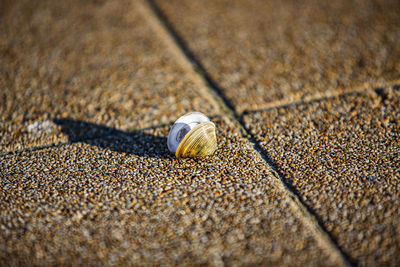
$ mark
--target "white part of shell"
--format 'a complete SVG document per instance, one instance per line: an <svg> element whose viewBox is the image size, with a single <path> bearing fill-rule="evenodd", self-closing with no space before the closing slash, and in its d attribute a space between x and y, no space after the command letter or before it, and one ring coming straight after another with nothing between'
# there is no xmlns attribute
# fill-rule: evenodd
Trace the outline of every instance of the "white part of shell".
<svg viewBox="0 0 400 267"><path fill-rule="evenodd" d="M176 151L180 143L187 133L191 130L197 125L201 123L208 122L210 121L208 117L203 114L199 112L192 112L182 116L175 122L170 131L168 137L167 145L170 152L175 154Z"/></svg>

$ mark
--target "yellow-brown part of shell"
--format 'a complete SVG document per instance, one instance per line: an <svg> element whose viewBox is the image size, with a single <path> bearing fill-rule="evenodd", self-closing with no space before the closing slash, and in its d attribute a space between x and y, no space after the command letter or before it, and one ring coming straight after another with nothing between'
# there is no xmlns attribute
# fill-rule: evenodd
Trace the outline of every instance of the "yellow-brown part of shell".
<svg viewBox="0 0 400 267"><path fill-rule="evenodd" d="M184 138L179 145L176 151L176 157L180 158L187 157L202 157L213 154L217 148L216 134L215 129L215 124L211 122L204 122L194 127Z"/></svg>

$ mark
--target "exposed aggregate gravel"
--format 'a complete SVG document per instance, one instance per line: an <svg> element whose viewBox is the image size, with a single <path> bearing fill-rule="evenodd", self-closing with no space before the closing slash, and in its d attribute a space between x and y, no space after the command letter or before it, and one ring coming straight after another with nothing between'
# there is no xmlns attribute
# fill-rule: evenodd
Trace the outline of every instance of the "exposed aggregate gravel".
<svg viewBox="0 0 400 267"><path fill-rule="evenodd" d="M400 261L400 113L400 91L389 88L378 90L379 95L373 92L362 94L350 94L337 98L306 104L290 105L262 112L250 113L244 116L244 121L270 158L284 176L286 180L297 192L305 203L312 208L342 249L361 265L378 266L387 265L396 266Z"/></svg>
<svg viewBox="0 0 400 267"><path fill-rule="evenodd" d="M31 152L25 152L4 157L0 162L0 264L5 265L60 265L88 265L135 264L139 265L160 264L219 265L223 263L230 265L277 264L282 265L337 265L338 262L331 261L327 252L317 246L313 235L288 207L286 192L282 192L276 185L277 180L268 170L264 161L256 155L246 140L241 137L227 119L215 118L218 129L218 150L214 156L199 160L178 160L168 152L165 141L169 127L156 128L134 133L119 133L105 137Z"/></svg>
<svg viewBox="0 0 400 267"><path fill-rule="evenodd" d="M179 0L154 0L172 26L201 63L239 113L245 110L262 108L276 101L288 102L315 97L325 94L353 90L357 87L375 87L380 84L400 79L400 0L384 0L350 1L346 0L332 1L309 0L303 1L290 0L278 1L209 0L201 1Z"/></svg>
<svg viewBox="0 0 400 267"><path fill-rule="evenodd" d="M288 192L283 190L277 179L227 118L218 116L221 112L181 63L169 49L164 36L148 22L137 6L138 1L50 1L0 1L0 265L219 265L340 265L321 242L306 218L290 208ZM243 120L271 160L300 197L312 210L344 252L359 265L396 265L400 260L399 110L400 100L399 89L382 89L361 94L346 94L342 97L255 111L274 103L304 100L326 94L390 83L400 78L400 5L398 1L273 1L156 1L156 3L238 112L246 111ZM204 112L217 122L219 147L215 156L199 160L178 160L167 151L166 138L171 122L184 113L194 110Z"/></svg>
<svg viewBox="0 0 400 267"><path fill-rule="evenodd" d="M127 0L109 1L66 1L62 2L47 0L33 1L19 0L2 3L0 22L0 152L4 152L26 148L67 142L67 138L58 131L31 133L27 130L29 125L58 118L69 118L115 127L120 129L133 128L138 129L172 122L180 114L195 110L213 115L219 112L218 107L202 96L201 91L184 68L175 60L164 43L148 24L143 16L138 12L134 1Z"/></svg>

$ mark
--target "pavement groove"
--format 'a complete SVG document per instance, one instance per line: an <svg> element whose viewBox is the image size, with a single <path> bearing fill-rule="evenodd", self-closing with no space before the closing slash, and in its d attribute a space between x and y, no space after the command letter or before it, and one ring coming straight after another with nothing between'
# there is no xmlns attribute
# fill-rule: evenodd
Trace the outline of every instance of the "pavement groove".
<svg viewBox="0 0 400 267"><path fill-rule="evenodd" d="M400 86L398 82L393 84L391 83L386 86L382 87L378 87L371 89L364 90L366 89L355 90L351 91L351 90L344 92L336 94L324 96L313 99L309 99L304 101L291 102L287 103L276 103L273 105L258 109L251 110L247 110L243 111L240 116L241 118L249 114L257 113L262 112L266 112L275 109L283 108L287 107L304 105L314 103L326 101L351 95L359 93L371 92L375 92L377 95L381 95L382 97L382 91L386 88L393 88L393 90L400 90Z"/></svg>
<svg viewBox="0 0 400 267"><path fill-rule="evenodd" d="M204 67L215 86L241 116L240 121L250 133L271 163L277 166L285 175L282 179L289 184L326 230L339 248L351 257L350 261L360 265L397 265L399 248L398 163L398 115L399 47L400 21L397 14L400 9L399 1L343 1L325 2L310 0L300 2L291 0L275 2L245 1L210 1L194 2L183 0L164 1L152 0L186 48ZM272 103L284 106L262 110ZM242 114L246 109L250 115ZM345 94L347 90L354 94Z"/></svg>
<svg viewBox="0 0 400 267"><path fill-rule="evenodd" d="M217 100L219 108L223 110L226 115L233 116L237 115L231 102L224 97L221 91L217 88L201 63L188 48L185 43L176 32L168 20L162 13L154 2L150 0L141 0L141 11L148 16L149 22L159 33L159 35L163 37L171 50L182 64L191 72L193 77L201 86L201 88L206 88L210 87L214 90L208 90L204 89L203 92L207 97L213 99L212 103Z"/></svg>
<svg viewBox="0 0 400 267"><path fill-rule="evenodd" d="M9 152L4 152L0 153L1 158L2 157L10 155L14 155L21 154L26 152L30 152L39 151L45 149L60 147L64 145L67 145L71 143L62 143L60 144L55 144L44 146L39 146L27 148L26 149L7 151Z"/></svg>
<svg viewBox="0 0 400 267"><path fill-rule="evenodd" d="M356 88L370 89L387 86L389 82L398 82L400 66L398 59L400 55L399 45L400 23L398 16L400 6L396 0L380 1L343 1L325 2L310 0L300 2L291 0L274 2L256 1L228 0L194 2L183 0L162 1L153 0L186 45L205 68L239 113L245 110L251 110L264 107L273 101L289 102L312 98L319 95L335 94Z"/></svg>
<svg viewBox="0 0 400 267"><path fill-rule="evenodd" d="M242 95L233 100L210 68L198 54L178 25L168 22L160 1L152 0L101 2L74 2L58 5L48 1L39 1L37 6L23 0L15 2L17 9L23 7L20 16L10 16L11 0L1 7L0 50L5 59L0 65L0 87L5 88L0 94L0 203L0 263L15 264L125 264L135 262L146 264L229 264L367 265L399 262L399 185L395 172L398 165L399 82L391 79L397 66L395 56L388 61L392 66L377 84L372 81L388 66L380 57L376 61L384 67L370 68L370 57L365 56L357 62L359 68L368 66L371 76L356 76L356 85L360 80L367 85L331 91L315 86L317 92L287 101L274 99L266 105L260 98L257 104L247 106ZM217 123L219 148L212 160L177 160L165 148L169 127L178 113L199 108ZM144 97L153 103L139 101ZM198 214L205 215L199 223ZM176 14L179 22L181 8ZM396 41L387 39L389 45Z"/></svg>
<svg viewBox="0 0 400 267"><path fill-rule="evenodd" d="M154 19L155 15L146 5L143 1L144 0L134 1L139 11L146 17L149 25L158 33L158 37L164 40L166 45L168 46L169 51L171 51L178 63L182 65L182 67L188 70L196 69L201 71L201 68L195 66L196 61L188 60L188 57L184 55L189 51L182 53L179 38L176 34L164 30L162 24L160 24L158 20ZM216 99L211 96L203 90L203 86L200 86L199 90L204 98L211 103L214 107L221 108L221 105L217 105ZM200 77L191 71L189 73L191 78L199 84L201 85L204 83L198 78ZM157 17L160 14L156 14ZM178 45L177 47L176 42Z"/></svg>
<svg viewBox="0 0 400 267"><path fill-rule="evenodd" d="M72 118L125 130L143 128L173 122L178 115L194 109L212 116L218 113L218 106L201 96L190 77L185 74L173 55L167 54L163 42L149 33L151 27L140 22L136 8L131 8L134 1L127 0L106 3L102 2L87 2L81 3L82 8L77 7L77 2L52 4L45 0L41 0L34 8L29 1L20 0L9 2L2 11L0 27L0 71L2 75L0 81L0 152L20 149L26 146L49 145L53 143L67 141L66 136L58 134L58 130L52 121L57 118ZM122 6L131 7L126 12Z"/></svg>
<svg viewBox="0 0 400 267"><path fill-rule="evenodd" d="M175 54L179 57L181 61L185 61L186 57L187 66L198 76L198 79L202 84L201 88L206 88L208 93L217 98L221 109L226 112L229 117L233 122L240 132L245 132L247 137L253 148L264 160L266 164L276 172L276 180L280 181L281 189L287 192L290 197L289 204L307 226L314 232L320 245L330 251L332 258L347 266L356 265L344 251L343 252L336 242L324 228L315 215L305 203L301 200L296 192L285 181L282 175L277 172L275 167L270 162L257 142L255 138L245 126L240 116L235 110L234 106L213 81L199 61L195 58L183 41L175 31L167 19L158 8L156 4L151 0L147 0L147 2L140 2L144 5L142 9L147 15L153 12L153 16L148 16L152 22L151 24L156 26L157 31L159 31L161 36L172 36L164 39L169 43L173 40L174 44L169 44L173 49ZM159 20L158 23L155 19Z"/></svg>
<svg viewBox="0 0 400 267"><path fill-rule="evenodd" d="M274 166L281 171L283 178L296 192L323 224L342 249L348 253L356 263L363 266L376 265L395 265L399 260L399 205L400 189L398 168L399 164L399 89L390 87L360 93L346 94L341 97L299 105L294 105L246 115L242 118ZM253 124L257 120L257 127Z"/></svg>
<svg viewBox="0 0 400 267"><path fill-rule="evenodd" d="M1 139L4 150L52 143L54 134L68 142L63 145L3 156L0 161L0 265L8 266L23 265L177 265L277 265L332 266L345 265L342 258L324 243L297 212L289 192L283 189L280 181L248 140L241 135L242 130L231 117L215 114L219 106L209 105L207 87L199 88L191 67L189 75L179 61L158 37L159 33L148 26L145 14L139 13L131 0L57 3L49 0L35 2L20 0L11 1L0 18L1 52L5 59L0 66L6 73L0 80L6 90L1 92ZM217 127L218 148L215 155L202 159L176 159L166 148L166 137L170 128L169 122L185 111L198 110L211 116ZM161 128L147 127L161 124Z"/></svg>
<svg viewBox="0 0 400 267"><path fill-rule="evenodd" d="M65 147L25 153L17 156L11 155L0 161L0 165L6 178L0 180L0 197L6 201L0 202L2 224L0 244L6 244L6 250L0 250L0 262L5 262L6 257L10 258L9 265L44 264L50 262L63 265L89 263L93 265L126 265L130 263L181 265L259 264L266 265L278 264L314 266L327 265L332 266L343 265L341 261L333 260L329 252L320 246L314 234L292 211L286 192L279 189L279 181L275 179L265 163L240 135L229 119L222 116L214 118L218 131L218 149L215 156L201 160L178 160L165 148L165 137L169 130L168 126L142 133L132 138L122 135L69 144ZM39 216L28 216L32 212L37 212Z"/></svg>
<svg viewBox="0 0 400 267"><path fill-rule="evenodd" d="M256 108L252 109L245 109L241 112L241 116L251 113L267 111L271 109L278 108L286 106L294 105L298 105L321 101L324 101L330 99L352 94L356 93L360 93L368 91L375 91L381 88L387 88L392 87L394 88L399 87L400 81L393 81L386 83L382 83L376 86L372 85L368 86L369 87L362 86L351 89L349 89L342 91L338 91L319 93L311 96L306 99L286 101L274 101L270 103L264 105L260 105Z"/></svg>

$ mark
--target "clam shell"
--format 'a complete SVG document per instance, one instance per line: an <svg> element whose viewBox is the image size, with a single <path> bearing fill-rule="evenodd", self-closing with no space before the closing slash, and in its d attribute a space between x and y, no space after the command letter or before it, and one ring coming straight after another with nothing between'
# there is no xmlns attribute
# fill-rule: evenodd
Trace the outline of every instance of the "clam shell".
<svg viewBox="0 0 400 267"><path fill-rule="evenodd" d="M209 121L208 122L204 122L197 125L187 133L181 141L176 151L176 157L180 158L185 157L202 157L213 154L217 148L216 133L215 128L215 124Z"/></svg>

